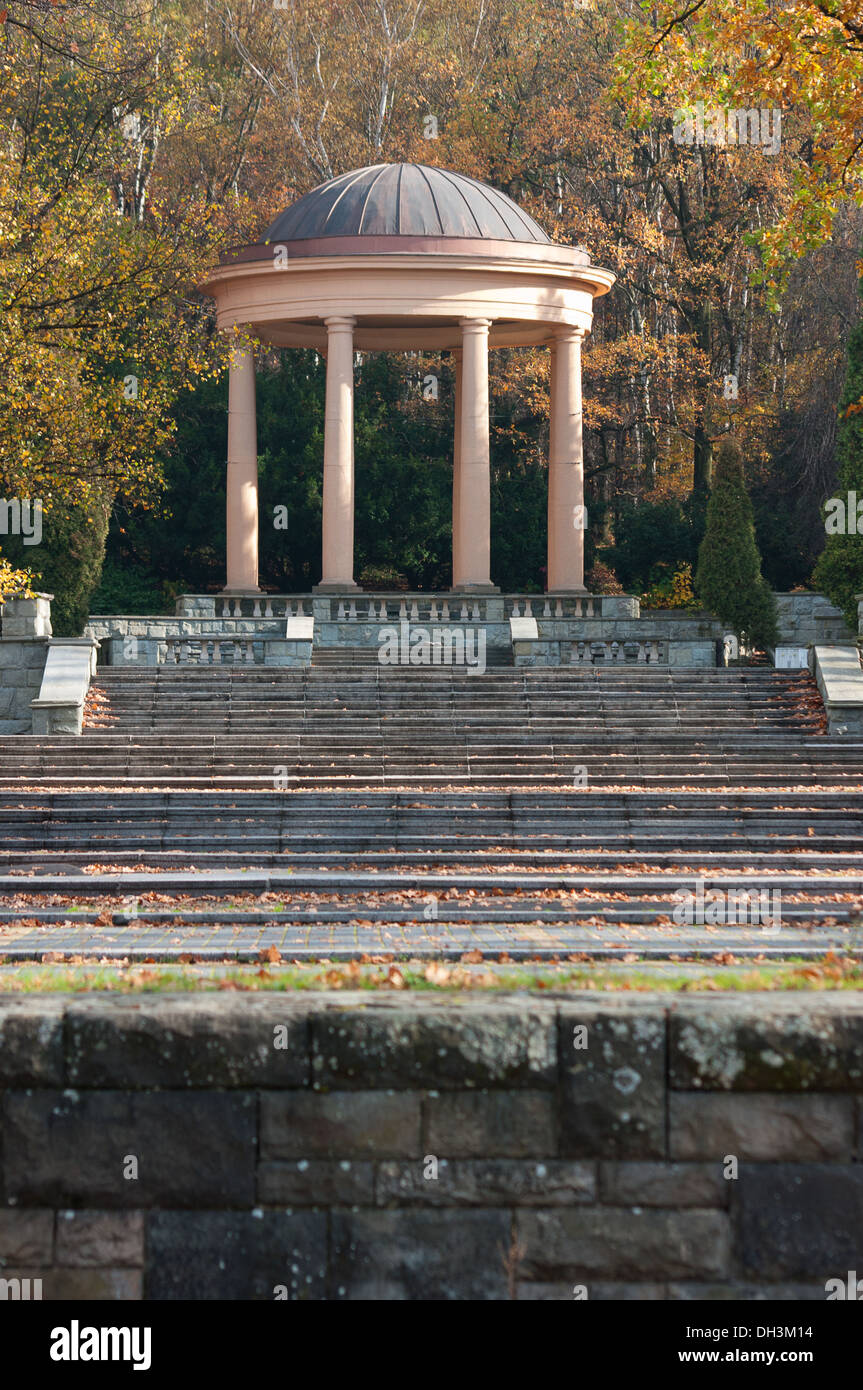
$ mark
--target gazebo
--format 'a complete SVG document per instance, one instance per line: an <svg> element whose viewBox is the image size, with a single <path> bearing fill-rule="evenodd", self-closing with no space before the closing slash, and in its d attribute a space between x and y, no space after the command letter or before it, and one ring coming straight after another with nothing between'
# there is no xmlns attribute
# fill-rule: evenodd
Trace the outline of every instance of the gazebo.
<svg viewBox="0 0 863 1390"><path fill-rule="evenodd" d="M488 383L488 348L547 344L551 352L547 586L550 593L584 594L581 344L592 325L594 299L609 291L616 276L592 263L584 248L558 245L511 198L476 180L435 167L405 163L376 165L336 177L302 197L275 220L258 243L223 256L203 287L216 300L219 329L246 327L257 340L281 347L312 347L326 357L321 592L346 593L357 590L353 571L354 523L353 371L355 351L451 350L455 361L455 428L453 458L453 590L460 593L495 593L490 574L490 481ZM226 594L258 593L258 491L254 354L248 347L232 351L229 388Z"/></svg>

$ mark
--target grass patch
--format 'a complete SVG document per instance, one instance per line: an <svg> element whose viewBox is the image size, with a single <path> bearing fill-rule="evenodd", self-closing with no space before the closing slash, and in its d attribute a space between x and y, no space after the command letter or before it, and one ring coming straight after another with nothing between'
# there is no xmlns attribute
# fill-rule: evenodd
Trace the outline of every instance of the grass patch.
<svg viewBox="0 0 863 1390"><path fill-rule="evenodd" d="M93 966L84 964L6 964L0 967L0 993L58 993L107 992L128 994L239 991L297 992L315 990L396 990L434 992L515 991L541 994L583 991L620 992L810 992L863 989L863 963L829 952L822 958L720 968L694 963L686 965L666 963L628 967L553 964L533 966L480 962L468 965L434 961L291 965L270 959L252 964L123 964Z"/></svg>

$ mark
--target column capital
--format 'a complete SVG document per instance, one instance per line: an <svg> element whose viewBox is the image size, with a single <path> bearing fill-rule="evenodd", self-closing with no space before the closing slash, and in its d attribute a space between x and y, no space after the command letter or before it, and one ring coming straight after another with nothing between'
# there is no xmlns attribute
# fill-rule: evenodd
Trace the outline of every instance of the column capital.
<svg viewBox="0 0 863 1390"><path fill-rule="evenodd" d="M357 321L355 317L339 315L326 317L323 321L328 330L352 330L356 325Z"/></svg>
<svg viewBox="0 0 863 1390"><path fill-rule="evenodd" d="M562 325L553 329L553 336L550 341L549 345L552 350L561 342L583 342L589 330L575 325Z"/></svg>
<svg viewBox="0 0 863 1390"><path fill-rule="evenodd" d="M459 325L464 333L473 332L477 333L486 332L493 322L490 318L465 318L459 320Z"/></svg>

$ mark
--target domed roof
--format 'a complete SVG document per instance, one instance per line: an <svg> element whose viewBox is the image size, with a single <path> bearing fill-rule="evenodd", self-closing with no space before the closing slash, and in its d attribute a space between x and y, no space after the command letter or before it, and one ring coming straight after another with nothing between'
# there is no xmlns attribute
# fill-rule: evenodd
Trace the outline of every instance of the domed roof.
<svg viewBox="0 0 863 1390"><path fill-rule="evenodd" d="M266 242L354 236L407 236L469 238L550 244L550 239L539 225L503 193L477 180L435 167L408 163L377 165L343 174L315 188L279 215L261 239Z"/></svg>

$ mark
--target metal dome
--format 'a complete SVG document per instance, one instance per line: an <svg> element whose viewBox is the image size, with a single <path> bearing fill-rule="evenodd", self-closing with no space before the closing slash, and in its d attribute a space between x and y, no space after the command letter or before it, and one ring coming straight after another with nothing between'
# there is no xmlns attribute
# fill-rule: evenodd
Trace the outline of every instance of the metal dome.
<svg viewBox="0 0 863 1390"><path fill-rule="evenodd" d="M315 188L279 215L264 234L263 242L292 241L330 237L390 236L503 240L515 242L550 244L550 239L538 224L503 193L475 179L434 167L408 163L376 165L344 174Z"/></svg>

